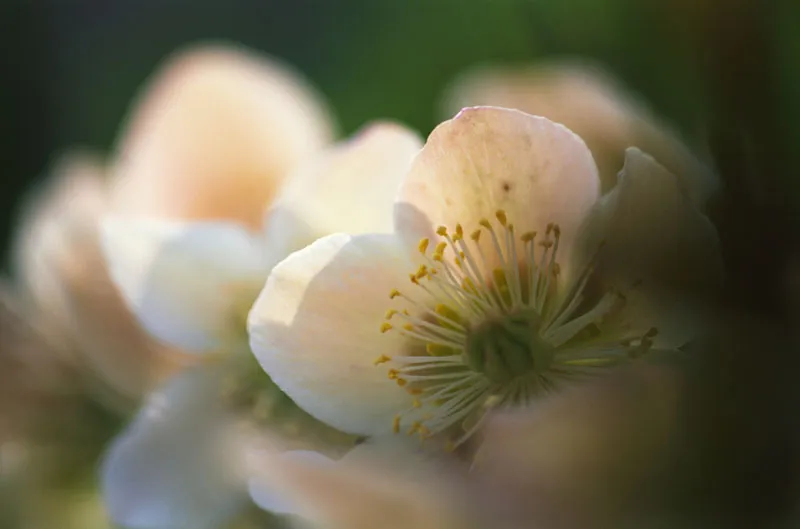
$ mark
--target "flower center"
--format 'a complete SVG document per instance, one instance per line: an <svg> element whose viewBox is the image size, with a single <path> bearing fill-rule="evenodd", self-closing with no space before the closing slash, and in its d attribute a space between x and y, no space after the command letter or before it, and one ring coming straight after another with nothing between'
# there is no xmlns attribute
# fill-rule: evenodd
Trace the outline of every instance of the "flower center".
<svg viewBox="0 0 800 529"><path fill-rule="evenodd" d="M388 297L405 306L388 310L380 332L398 332L410 340L408 353L391 357L382 354L374 364L389 364L388 377L415 397L411 408L394 419L395 432L406 423L409 434L417 433L423 438L441 433L460 422L464 433L453 443L455 447L479 428L488 407L526 405L536 397L553 390L561 381L595 373L599 370L639 356L651 348L656 329L633 329L621 324L601 332L598 323L614 314L626 301L619 292L607 292L593 300L585 299L585 288L595 268L592 261L566 286L556 259L561 235L558 225L548 224L541 238L533 231L518 236L503 210L496 212L497 225L484 218L467 239L460 224L451 233L445 226L437 229L440 240L429 253L430 239L421 240L418 248L425 261L409 278L417 294L410 296L395 288Z"/></svg>
<svg viewBox="0 0 800 529"><path fill-rule="evenodd" d="M521 310L486 321L468 332L463 355L463 361L469 368L486 376L488 380L498 383L505 383L531 372L543 373L548 370L553 360L555 349L540 337L538 330L540 319L538 313L529 309Z"/></svg>

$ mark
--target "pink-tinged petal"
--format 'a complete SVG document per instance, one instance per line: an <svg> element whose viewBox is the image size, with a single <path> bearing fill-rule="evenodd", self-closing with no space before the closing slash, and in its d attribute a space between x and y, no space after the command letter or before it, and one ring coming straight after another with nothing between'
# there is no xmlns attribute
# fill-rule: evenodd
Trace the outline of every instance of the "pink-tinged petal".
<svg viewBox="0 0 800 529"><path fill-rule="evenodd" d="M401 189L395 218L396 228L409 244L415 244L422 237L433 237L433 230L442 225L451 230L459 223L468 234L477 228L481 219L493 220L498 210L503 210L519 234L531 231L543 232L549 223L559 224L562 235L561 261L567 258L575 232L599 195L599 181L595 164L588 149L581 139L569 130L544 118L532 116L516 110L487 107L476 107L463 110L454 118L439 125L430 135L424 148L415 160ZM483 237L481 244L490 245L489 237ZM487 254L494 251L487 246Z"/></svg>
<svg viewBox="0 0 800 529"><path fill-rule="evenodd" d="M298 73L277 61L238 48L202 46L181 52L169 59L148 85L134 107L118 145L115 176L118 180L114 198L116 208L125 213L187 219L226 219L240 222L254 229L260 227L264 212L288 172L329 142L332 135L329 113L320 97Z"/></svg>
<svg viewBox="0 0 800 529"><path fill-rule="evenodd" d="M464 502L463 474L459 473L455 464L440 453L436 457L415 446L397 443L368 442L356 447L337 462L312 452L296 452L263 454L259 474L250 479L250 493L255 502L263 508L296 516L311 527L343 527L362 529L378 527L391 528L451 529L471 527L468 522L473 511L460 502Z"/></svg>

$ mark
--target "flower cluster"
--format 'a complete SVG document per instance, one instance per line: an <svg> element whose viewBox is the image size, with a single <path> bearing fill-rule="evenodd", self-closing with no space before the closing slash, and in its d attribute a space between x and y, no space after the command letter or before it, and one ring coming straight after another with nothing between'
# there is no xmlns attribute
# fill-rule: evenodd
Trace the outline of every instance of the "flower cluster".
<svg viewBox="0 0 800 529"><path fill-rule="evenodd" d="M75 342L102 345L87 350L111 386L133 402L146 397L134 418L110 446L100 469L104 500L116 524L144 529L221 527L253 502L275 515L297 516L324 527L406 527L468 527L482 523L454 506L464 479L460 463L477 464L487 426L496 414L526 411L568 388L628 365L681 357L706 323L696 301L719 292L722 274L716 231L702 211L714 187L714 174L640 108L588 69L547 67L535 72L478 71L461 80L447 101L455 106L424 142L417 133L389 120L370 123L350 139L336 143L331 115L319 95L291 68L240 50L211 48L176 55L145 89L110 160L72 164L48 199L48 217L35 213L18 252L32 297ZM359 496L372 508L353 509Z"/></svg>

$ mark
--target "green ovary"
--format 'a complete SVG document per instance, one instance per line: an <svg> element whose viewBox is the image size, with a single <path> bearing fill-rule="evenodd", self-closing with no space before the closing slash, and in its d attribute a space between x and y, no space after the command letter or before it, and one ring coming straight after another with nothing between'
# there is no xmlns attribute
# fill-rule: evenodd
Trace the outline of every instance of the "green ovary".
<svg viewBox="0 0 800 529"><path fill-rule="evenodd" d="M474 371L484 374L491 382L504 383L532 372L543 373L550 367L554 354L554 348L539 338L540 315L532 310L520 310L487 321L469 330L463 356L465 364Z"/></svg>

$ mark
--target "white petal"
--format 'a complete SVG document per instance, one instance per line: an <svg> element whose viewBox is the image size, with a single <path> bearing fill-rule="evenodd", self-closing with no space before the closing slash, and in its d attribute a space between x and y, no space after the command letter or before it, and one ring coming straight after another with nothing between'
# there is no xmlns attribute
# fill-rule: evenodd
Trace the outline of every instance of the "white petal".
<svg viewBox="0 0 800 529"><path fill-rule="evenodd" d="M651 318L651 326L665 326L673 332L681 333L674 317L683 314L682 320L687 324L697 321L691 305L704 296L715 293L720 288L723 276L718 236L714 227L681 190L675 176L638 149L630 148L626 154L626 162L617 186L599 202L586 223L581 242L585 255L594 253L600 242L604 241L599 257L598 273L607 287L621 288L628 297L626 317L630 323ZM634 290L629 288L635 283L640 284ZM689 305L683 304L688 295Z"/></svg>
<svg viewBox="0 0 800 529"><path fill-rule="evenodd" d="M389 292L407 284L411 266L396 238L390 235L353 235L335 234L319 240L308 247L291 255L274 269L250 314L248 322L251 347L265 370L283 391L310 414L342 431L358 434L375 434L391 431L393 415L411 406L411 397L386 378L386 370L372 364L382 354L392 355L402 351L406 341L395 333L380 333L380 327L390 303Z"/></svg>
<svg viewBox="0 0 800 529"><path fill-rule="evenodd" d="M160 392L153 394L137 417L113 443L102 464L101 485L110 516L117 524L137 529L200 529L217 527L246 500L246 482L236 457L243 449L230 419L218 407L221 379L220 374L207 370L192 370L177 376Z"/></svg>
<svg viewBox="0 0 800 529"><path fill-rule="evenodd" d="M319 93L296 71L275 59L259 55L240 47L202 45L183 50L170 57L143 90L127 121L117 147L115 205L126 214L166 217L188 220L237 220L252 229L259 229L266 208L289 171L328 143L333 135L329 112Z"/></svg>
<svg viewBox="0 0 800 529"><path fill-rule="evenodd" d="M480 218L493 219L497 210L504 210L519 233L545 229L548 223L557 223L561 226L563 255L568 253L571 239L599 195L599 179L596 166L588 149L581 139L567 129L544 118L532 116L519 111L490 107L476 107L463 110L454 118L439 125L431 134L424 148L416 159L401 189L396 214L396 228L409 243L415 243L422 237L430 236L439 224L452 229L459 222L468 233L479 227Z"/></svg>
<svg viewBox="0 0 800 529"><path fill-rule="evenodd" d="M422 146L421 138L414 132L398 124L388 123L377 123L368 127L349 140L322 153L292 173L267 216L266 232L271 251L283 257L326 235L339 232L352 234L369 233L387 233L392 231L393 207L400 183L413 159Z"/></svg>
<svg viewBox="0 0 800 529"><path fill-rule="evenodd" d="M281 497L281 507L289 506L285 513L299 516L312 523L313 527L391 528L412 527L427 529L448 529L463 526L468 509L454 502L464 490L460 486L463 476L457 476L447 464L452 462L423 456L417 451L394 444L390 446L363 444L355 448L339 461L331 461L323 456L310 454L273 456L266 466L265 473L250 481L251 496L261 505L259 498L272 502L277 496Z"/></svg>
<svg viewBox="0 0 800 529"><path fill-rule="evenodd" d="M237 316L241 321L267 274L260 240L237 225L220 223L181 223L148 219L128 219L110 216L102 224L102 242L111 275L128 303L144 327L157 338L187 350L201 352L224 347L244 334L244 328L236 328Z"/></svg>
<svg viewBox="0 0 800 529"><path fill-rule="evenodd" d="M249 480L249 490L252 500L261 508L267 511L278 514L302 514L302 506L297 504L293 494L287 494L286 490L279 485L280 479L275 481L254 477ZM312 451L291 451L284 454L280 458L294 461L311 466L330 467L336 465L336 461L318 452Z"/></svg>

